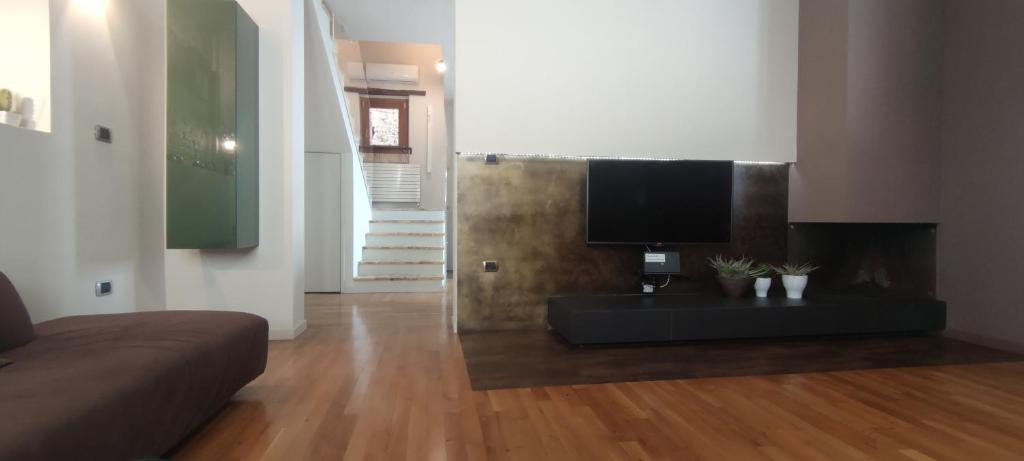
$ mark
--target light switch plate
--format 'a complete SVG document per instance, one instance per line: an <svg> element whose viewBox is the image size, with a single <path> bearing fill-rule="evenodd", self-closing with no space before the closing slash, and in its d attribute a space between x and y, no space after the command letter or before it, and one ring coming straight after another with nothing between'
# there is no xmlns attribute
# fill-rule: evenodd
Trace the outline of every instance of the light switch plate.
<svg viewBox="0 0 1024 461"><path fill-rule="evenodd" d="M112 144L112 131L110 128L99 125L95 125L94 134L96 140L105 143Z"/></svg>
<svg viewBox="0 0 1024 461"><path fill-rule="evenodd" d="M105 281L100 281L96 282L95 287L95 295L98 297L110 295L112 292L112 281L107 280Z"/></svg>

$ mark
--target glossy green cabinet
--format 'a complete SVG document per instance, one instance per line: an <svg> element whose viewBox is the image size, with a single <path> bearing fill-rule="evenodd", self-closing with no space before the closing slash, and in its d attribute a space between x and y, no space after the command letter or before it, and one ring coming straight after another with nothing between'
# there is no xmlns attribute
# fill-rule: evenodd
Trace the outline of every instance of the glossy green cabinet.
<svg viewBox="0 0 1024 461"><path fill-rule="evenodd" d="M236 2L221 0L168 0L167 5L167 216L167 247L171 249L238 249L257 247L259 242L259 100L258 27Z"/></svg>

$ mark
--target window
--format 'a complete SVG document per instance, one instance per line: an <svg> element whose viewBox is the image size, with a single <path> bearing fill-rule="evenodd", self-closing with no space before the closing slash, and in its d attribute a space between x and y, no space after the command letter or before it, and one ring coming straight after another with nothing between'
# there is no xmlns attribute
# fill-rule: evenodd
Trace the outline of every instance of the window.
<svg viewBox="0 0 1024 461"><path fill-rule="evenodd" d="M369 110L370 126L370 145L375 146L399 146L400 129L399 116L399 110L397 109L371 107Z"/></svg>
<svg viewBox="0 0 1024 461"><path fill-rule="evenodd" d="M371 153L412 153L409 144L409 127L408 98L381 98L363 97L361 101L361 151Z"/></svg>

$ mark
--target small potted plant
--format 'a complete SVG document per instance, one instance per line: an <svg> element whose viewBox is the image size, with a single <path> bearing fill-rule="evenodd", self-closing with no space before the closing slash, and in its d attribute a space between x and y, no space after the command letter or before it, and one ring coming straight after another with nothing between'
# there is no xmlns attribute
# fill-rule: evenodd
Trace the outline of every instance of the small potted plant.
<svg viewBox="0 0 1024 461"><path fill-rule="evenodd" d="M798 265L790 264L785 264L781 266L773 266L774 271L780 275L787 293L787 298L794 299L802 299L803 294L808 282L808 274L819 267L806 263Z"/></svg>
<svg viewBox="0 0 1024 461"><path fill-rule="evenodd" d="M772 283L772 275L774 272L771 266L763 264L751 271L751 276L755 278L754 287L757 298L766 298Z"/></svg>
<svg viewBox="0 0 1024 461"><path fill-rule="evenodd" d="M13 110L13 95L11 91L7 89L0 88L0 112L9 112Z"/></svg>
<svg viewBox="0 0 1024 461"><path fill-rule="evenodd" d="M718 274L717 279L726 296L733 298L740 298L754 285L753 270L754 261L748 258L732 259L718 255L712 258L708 258L709 264Z"/></svg>
<svg viewBox="0 0 1024 461"><path fill-rule="evenodd" d="M16 126L19 126L21 121L21 115L15 112L14 111L14 97L11 91L7 89L0 89L0 123Z"/></svg>

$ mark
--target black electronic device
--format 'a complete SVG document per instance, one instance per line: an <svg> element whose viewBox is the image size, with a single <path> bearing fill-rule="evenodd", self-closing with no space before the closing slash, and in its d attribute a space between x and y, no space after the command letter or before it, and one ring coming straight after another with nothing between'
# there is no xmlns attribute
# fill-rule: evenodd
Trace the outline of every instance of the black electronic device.
<svg viewBox="0 0 1024 461"><path fill-rule="evenodd" d="M721 161L589 160L587 167L587 244L645 244L650 245L700 243L727 243L731 241L732 213L733 163Z"/></svg>
<svg viewBox="0 0 1024 461"><path fill-rule="evenodd" d="M680 273L680 265L679 254L676 252L645 252L643 256L643 273L646 275L674 275Z"/></svg>

